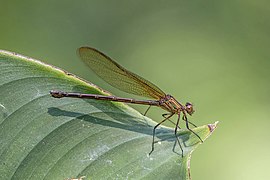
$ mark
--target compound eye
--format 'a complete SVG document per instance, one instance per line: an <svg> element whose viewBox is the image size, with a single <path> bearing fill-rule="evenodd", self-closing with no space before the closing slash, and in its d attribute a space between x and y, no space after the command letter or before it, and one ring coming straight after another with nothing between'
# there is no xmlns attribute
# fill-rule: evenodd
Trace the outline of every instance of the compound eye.
<svg viewBox="0 0 270 180"><path fill-rule="evenodd" d="M191 103L187 102L186 105L186 110L189 115L192 115L194 112L193 105Z"/></svg>

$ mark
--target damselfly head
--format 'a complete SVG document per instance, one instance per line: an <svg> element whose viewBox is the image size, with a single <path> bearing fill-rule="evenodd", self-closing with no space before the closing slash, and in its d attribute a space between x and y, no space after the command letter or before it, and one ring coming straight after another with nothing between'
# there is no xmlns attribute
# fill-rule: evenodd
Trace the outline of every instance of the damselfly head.
<svg viewBox="0 0 270 180"><path fill-rule="evenodd" d="M187 102L185 106L185 108L186 112L190 115L192 115L195 111L193 108L193 107L192 103L188 102Z"/></svg>

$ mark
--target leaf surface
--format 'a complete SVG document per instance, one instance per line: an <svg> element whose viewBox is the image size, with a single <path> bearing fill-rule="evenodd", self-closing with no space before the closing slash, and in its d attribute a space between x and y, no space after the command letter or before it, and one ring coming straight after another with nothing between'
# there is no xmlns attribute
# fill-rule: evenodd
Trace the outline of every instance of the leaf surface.
<svg viewBox="0 0 270 180"><path fill-rule="evenodd" d="M49 90L61 90L75 92L98 94L109 94L100 88L58 68L48 65L36 60L6 51L0 51L0 179L61 179L85 177L87 179L189 179L189 163L192 151L200 144L199 139L189 131L183 130L178 133L184 150L184 158L179 155L180 149L175 144L174 130L163 126L157 130L155 147L155 151L150 156L147 154L151 151L152 133L153 128L156 123L123 103L92 100L65 98L57 99L50 97ZM209 136L216 127L216 123L192 129L204 140Z"/></svg>

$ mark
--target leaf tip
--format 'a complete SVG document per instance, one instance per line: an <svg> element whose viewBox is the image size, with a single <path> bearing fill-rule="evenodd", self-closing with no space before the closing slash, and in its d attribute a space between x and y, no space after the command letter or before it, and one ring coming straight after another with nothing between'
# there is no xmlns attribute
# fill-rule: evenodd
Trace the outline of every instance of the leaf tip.
<svg viewBox="0 0 270 180"><path fill-rule="evenodd" d="M208 124L209 131L212 132L216 129L217 125L219 122L220 121L217 121L213 124Z"/></svg>

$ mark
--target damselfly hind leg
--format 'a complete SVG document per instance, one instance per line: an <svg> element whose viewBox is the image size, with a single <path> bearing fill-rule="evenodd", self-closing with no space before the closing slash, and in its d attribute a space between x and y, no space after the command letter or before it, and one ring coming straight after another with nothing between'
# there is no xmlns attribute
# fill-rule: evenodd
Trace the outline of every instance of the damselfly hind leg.
<svg viewBox="0 0 270 180"><path fill-rule="evenodd" d="M167 120L174 115L173 113L171 114L167 117L164 119L153 128L153 133L152 144L152 148L150 152L149 153L150 156L151 154L154 150L155 138L155 131L157 127Z"/></svg>
<svg viewBox="0 0 270 180"><path fill-rule="evenodd" d="M143 115L145 116L151 107L151 104L147 109Z"/></svg>
<svg viewBox="0 0 270 180"><path fill-rule="evenodd" d="M171 113L166 113L161 115L165 118L169 115L171 115ZM175 124L172 120L168 119L174 126L176 126L176 122ZM181 129L179 125L178 127L180 129Z"/></svg>
<svg viewBox="0 0 270 180"><path fill-rule="evenodd" d="M179 112L178 117L175 128L175 133L176 141L177 141L179 146L181 150L181 155L183 158L183 149L181 145L180 141L177 135L178 126L180 119L180 114Z"/></svg>

